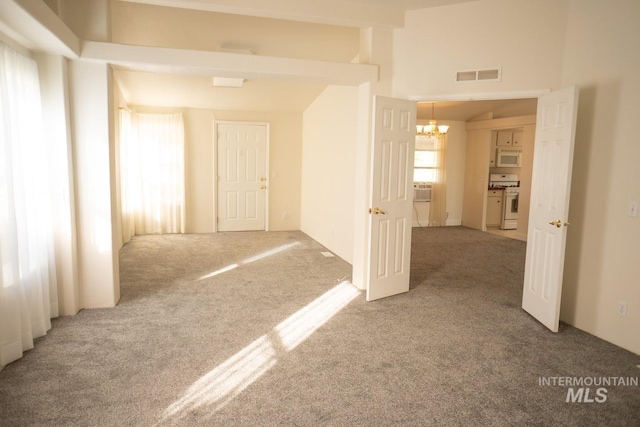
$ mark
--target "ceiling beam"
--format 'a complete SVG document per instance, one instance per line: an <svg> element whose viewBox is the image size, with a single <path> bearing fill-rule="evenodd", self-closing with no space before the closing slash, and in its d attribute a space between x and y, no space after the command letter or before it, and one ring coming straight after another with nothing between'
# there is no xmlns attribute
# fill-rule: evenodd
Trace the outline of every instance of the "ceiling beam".
<svg viewBox="0 0 640 427"><path fill-rule="evenodd" d="M30 50L57 54L71 58L78 58L80 50L80 40L75 35L53 11L41 0L0 0L0 29Z"/></svg>
<svg viewBox="0 0 640 427"><path fill-rule="evenodd" d="M133 3L182 8L206 11L242 15L325 24L361 28L375 27L377 26L399 28L404 27L404 11L398 9L333 0L308 0L304 1L290 0L148 0L119 0Z"/></svg>
<svg viewBox="0 0 640 427"><path fill-rule="evenodd" d="M214 77L230 77L261 80L272 80L353 86L378 80L378 65L333 62L291 58L285 58L222 52L202 51L119 44L84 40L80 59L104 62L132 70L180 74L202 75Z"/></svg>

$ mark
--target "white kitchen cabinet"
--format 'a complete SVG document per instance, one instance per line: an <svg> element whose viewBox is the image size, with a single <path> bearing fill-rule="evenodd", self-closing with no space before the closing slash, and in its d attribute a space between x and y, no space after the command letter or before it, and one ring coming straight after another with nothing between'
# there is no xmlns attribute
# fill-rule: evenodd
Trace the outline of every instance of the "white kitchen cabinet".
<svg viewBox="0 0 640 427"><path fill-rule="evenodd" d="M514 131L510 130L500 130L502 131L497 131L496 146L501 147L521 147L523 143L522 139L523 137L523 131L518 130Z"/></svg>
<svg viewBox="0 0 640 427"><path fill-rule="evenodd" d="M512 146L515 147L522 147L523 145L523 138L524 132L522 131L515 131L513 132L512 141Z"/></svg>
<svg viewBox="0 0 640 427"><path fill-rule="evenodd" d="M486 219L485 223L487 227L500 226L502 220L503 204L503 194L504 190L489 190L487 194L487 198Z"/></svg>
<svg viewBox="0 0 640 427"><path fill-rule="evenodd" d="M505 146L512 147L513 133L512 131L498 131L497 134L496 145L499 146Z"/></svg>

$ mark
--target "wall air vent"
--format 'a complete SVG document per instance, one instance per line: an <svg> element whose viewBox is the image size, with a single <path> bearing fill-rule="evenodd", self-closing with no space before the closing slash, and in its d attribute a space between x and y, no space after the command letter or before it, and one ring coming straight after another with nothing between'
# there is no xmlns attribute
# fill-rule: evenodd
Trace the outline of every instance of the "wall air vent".
<svg viewBox="0 0 640 427"><path fill-rule="evenodd" d="M467 82L490 81L501 81L501 68L496 68L492 69L470 70L460 71L456 72L455 77L456 82Z"/></svg>
<svg viewBox="0 0 640 427"><path fill-rule="evenodd" d="M456 73L456 81L476 81L477 79L477 71L462 71Z"/></svg>

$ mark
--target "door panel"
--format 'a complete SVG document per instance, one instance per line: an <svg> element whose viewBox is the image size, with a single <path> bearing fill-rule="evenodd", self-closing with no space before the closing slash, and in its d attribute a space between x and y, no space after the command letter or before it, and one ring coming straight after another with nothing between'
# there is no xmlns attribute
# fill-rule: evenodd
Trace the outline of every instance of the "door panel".
<svg viewBox="0 0 640 427"><path fill-rule="evenodd" d="M412 204L412 164L415 142L416 102L376 96L373 144L371 203L369 253L369 270L367 284L367 300L369 301L409 291L409 280Z"/></svg>
<svg viewBox="0 0 640 427"><path fill-rule="evenodd" d="M257 124L229 123L216 123L216 131L218 180L217 185L217 231L232 231L265 230L266 226L267 168L267 125Z"/></svg>
<svg viewBox="0 0 640 427"><path fill-rule="evenodd" d="M577 111L578 91L577 87L570 87L539 97L538 106L532 180L531 199L522 307L529 313L554 332L558 332L565 246L568 222L569 201Z"/></svg>
<svg viewBox="0 0 640 427"><path fill-rule="evenodd" d="M409 186L409 177L413 177L412 168L409 168L409 144L407 141L399 142L399 157L398 161L399 167L396 196L397 194L397 200L406 200L408 197L408 189L413 187L413 185ZM410 173L408 169L412 169Z"/></svg>

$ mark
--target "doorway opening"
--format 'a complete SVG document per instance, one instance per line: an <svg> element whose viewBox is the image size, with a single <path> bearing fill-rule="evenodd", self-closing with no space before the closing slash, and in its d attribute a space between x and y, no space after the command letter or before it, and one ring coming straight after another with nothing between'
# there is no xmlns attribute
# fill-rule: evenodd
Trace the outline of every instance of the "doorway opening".
<svg viewBox="0 0 640 427"><path fill-rule="evenodd" d="M512 218L503 225L506 216L513 216L512 208L505 212L504 188L493 192L489 191L491 174L513 174L515 183L508 184L513 187L522 185L526 188L521 196L528 197L531 180L531 168L537 99L531 93L521 98L515 93L513 99L449 100L435 102L437 121L451 126L444 138L446 146L446 158L442 175L444 190L440 193L445 195L444 220L440 223L431 222L428 217L435 200L415 200L413 226L465 226L526 241L526 218L518 231L517 222ZM508 129L525 131L521 123L530 124L525 147L519 137L517 147L507 147L522 152L523 163L518 166L496 165L496 152L503 145L498 145L497 137L505 135ZM427 122L431 117L431 101L418 103L418 125ZM519 196L516 204L510 207L526 213L528 202L520 204ZM488 204L490 195L495 205ZM516 119L527 116L528 120Z"/></svg>

